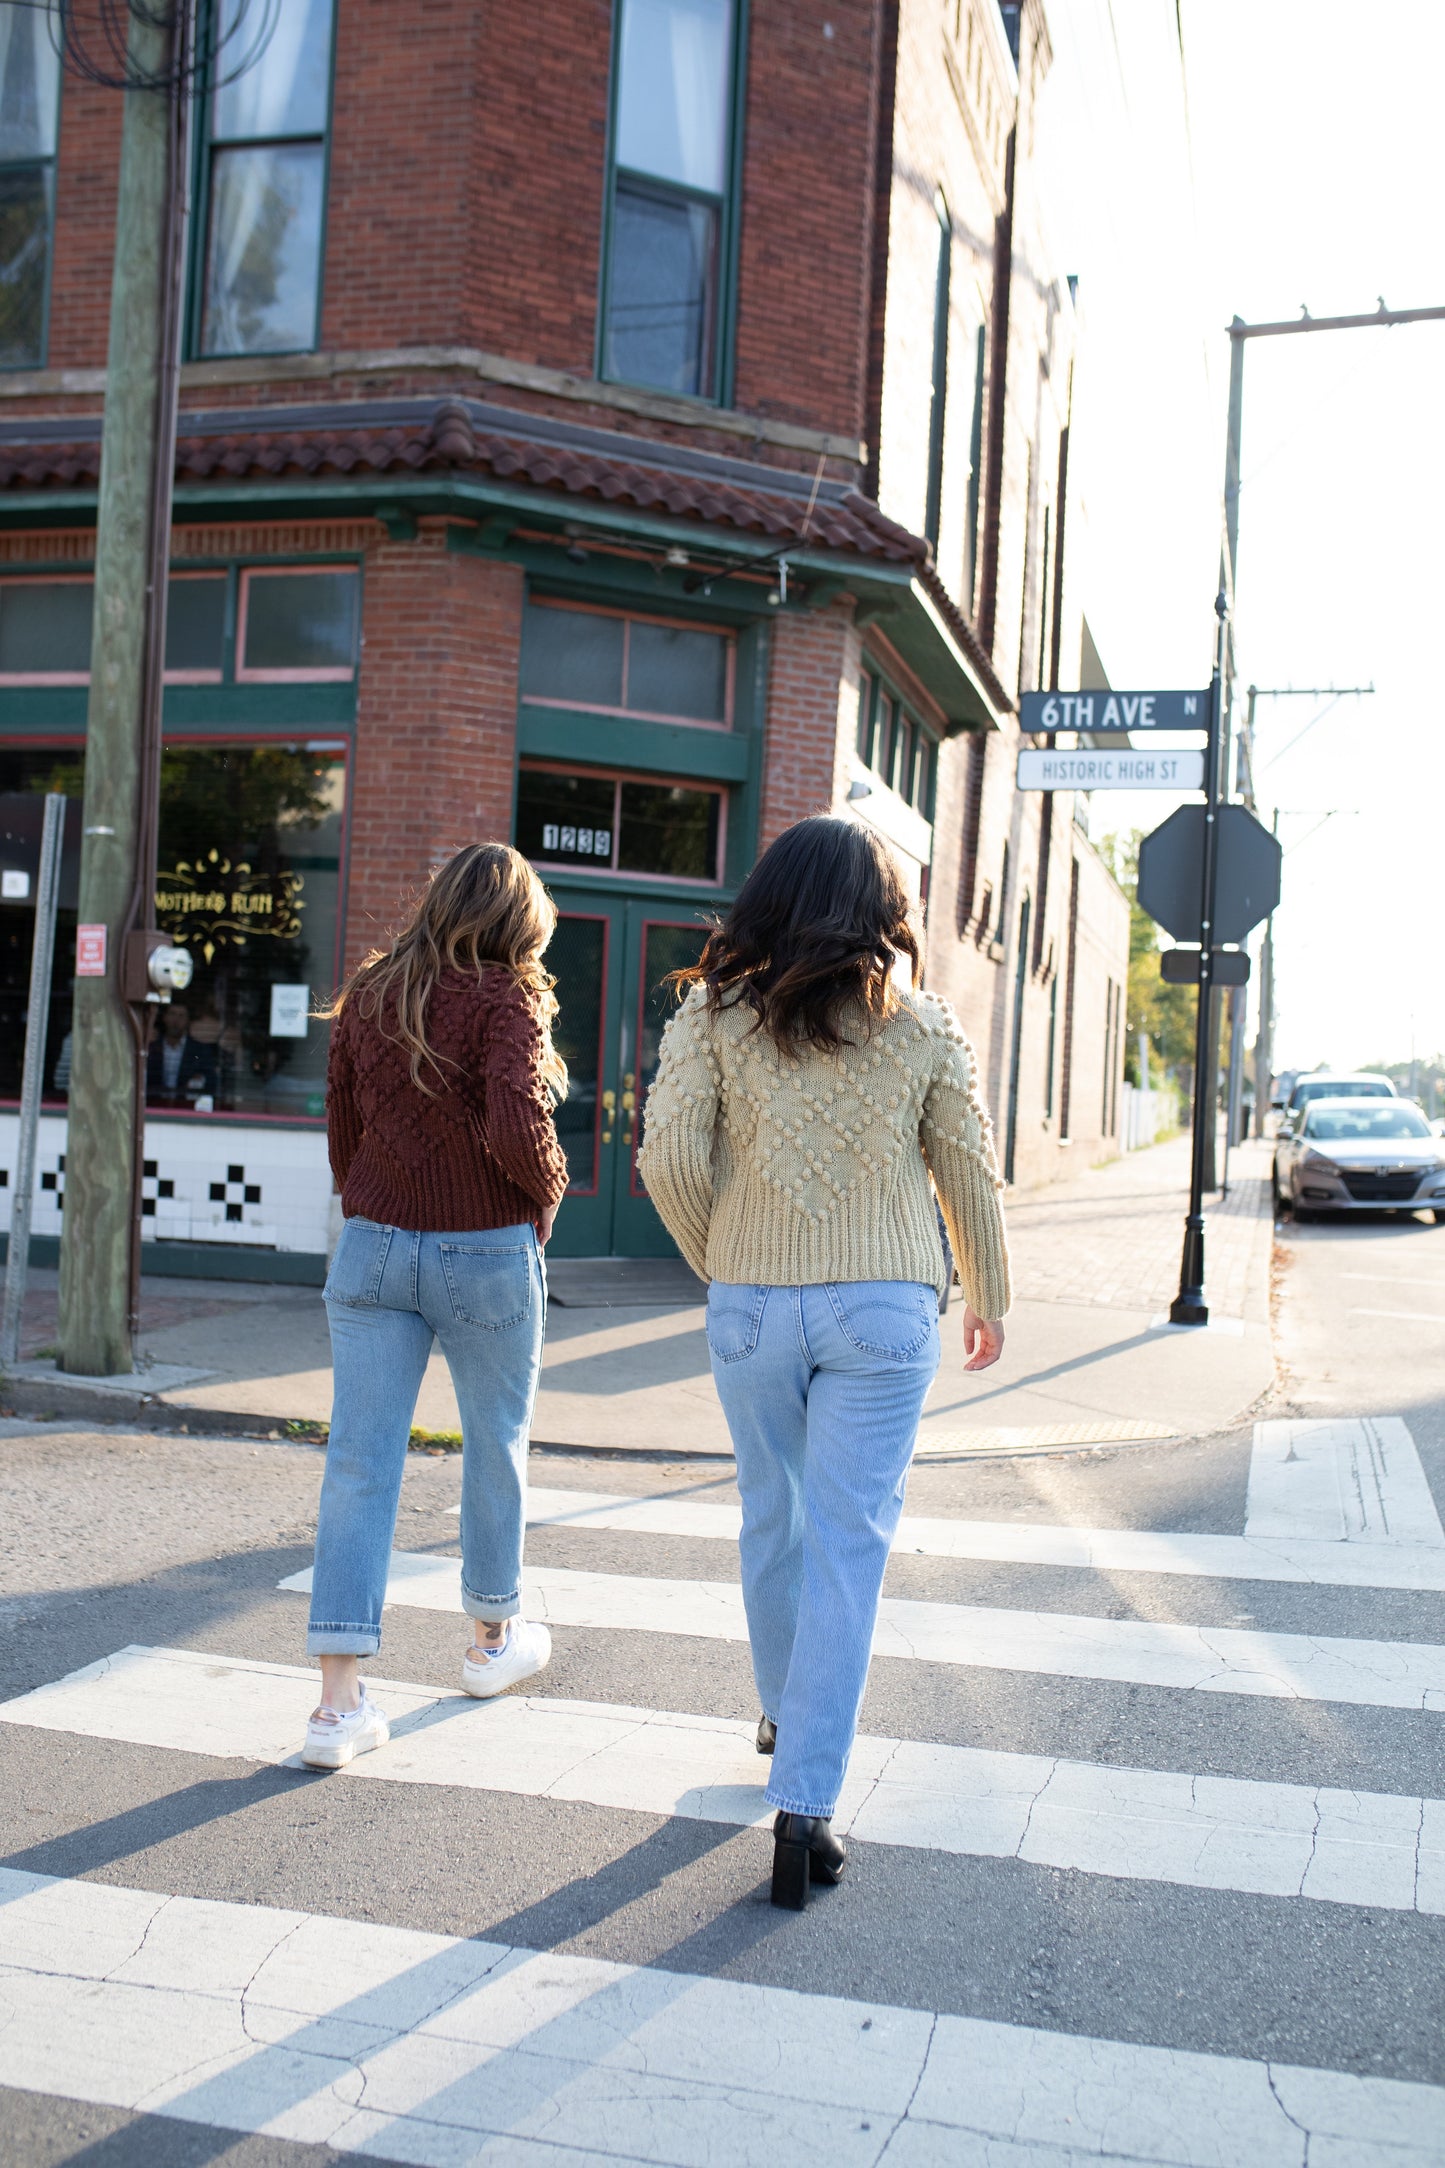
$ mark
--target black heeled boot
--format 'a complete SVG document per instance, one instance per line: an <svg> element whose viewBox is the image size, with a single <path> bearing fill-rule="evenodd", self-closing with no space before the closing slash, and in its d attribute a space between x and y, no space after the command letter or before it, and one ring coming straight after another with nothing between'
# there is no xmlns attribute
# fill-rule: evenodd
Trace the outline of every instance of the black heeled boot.
<svg viewBox="0 0 1445 2168"><path fill-rule="evenodd" d="M779 1811L774 1822L775 1849L770 1901L776 1906L801 1911L806 1906L812 1881L833 1886L841 1879L846 1863L846 1848L833 1833L830 1819Z"/></svg>
<svg viewBox="0 0 1445 2168"><path fill-rule="evenodd" d="M761 1755L770 1756L774 1753L776 1744L776 1727L773 1721L764 1713L760 1718L756 1738L756 1750Z"/></svg>

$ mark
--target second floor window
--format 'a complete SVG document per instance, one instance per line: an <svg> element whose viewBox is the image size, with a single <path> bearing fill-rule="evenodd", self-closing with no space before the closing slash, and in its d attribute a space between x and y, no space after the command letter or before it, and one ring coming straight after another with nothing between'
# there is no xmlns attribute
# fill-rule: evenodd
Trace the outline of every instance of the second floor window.
<svg viewBox="0 0 1445 2168"><path fill-rule="evenodd" d="M735 32L735 0L620 0L601 368L605 377L711 399L720 395L722 297L728 244Z"/></svg>
<svg viewBox="0 0 1445 2168"><path fill-rule="evenodd" d="M36 366L44 363L59 95L59 59L50 35L45 10L28 5L0 5L0 368Z"/></svg>
<svg viewBox="0 0 1445 2168"><path fill-rule="evenodd" d="M261 41L254 27L261 19L248 0L221 0L220 82L208 100L207 211L201 289L200 352L221 355L309 350L317 344L333 30L333 0L278 0L265 13L271 28Z"/></svg>

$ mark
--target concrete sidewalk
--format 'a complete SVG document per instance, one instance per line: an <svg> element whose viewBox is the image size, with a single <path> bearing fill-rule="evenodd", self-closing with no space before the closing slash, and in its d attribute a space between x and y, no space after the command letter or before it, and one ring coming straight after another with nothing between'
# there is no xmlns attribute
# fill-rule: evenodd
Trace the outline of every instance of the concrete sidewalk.
<svg viewBox="0 0 1445 2168"><path fill-rule="evenodd" d="M1012 1196L1007 1205L1017 1292L1002 1363L977 1379L963 1372L962 1303L955 1295L943 1324L943 1363L922 1423L920 1454L937 1459L1210 1434L1232 1424L1273 1382L1267 1290L1272 1236L1267 1143L1234 1154L1230 1195L1207 1211L1208 1292L1215 1319L1207 1331L1172 1329L1161 1323L1176 1289L1188 1176L1188 1144L1182 1137L1049 1189ZM145 1369L133 1378L87 1381L59 1376L53 1362L56 1274L34 1273L26 1313L25 1360L6 1376L5 1400L21 1410L264 1433L327 1422L331 1399L328 1337L320 1292L300 1288L152 1280L145 1285L140 1344ZM533 1434L536 1444L665 1455L727 1454L730 1448L709 1372L701 1299L590 1307L607 1276L573 1272L566 1307L552 1303ZM422 1430L454 1433L460 1421L444 1362L432 1357L414 1419Z"/></svg>

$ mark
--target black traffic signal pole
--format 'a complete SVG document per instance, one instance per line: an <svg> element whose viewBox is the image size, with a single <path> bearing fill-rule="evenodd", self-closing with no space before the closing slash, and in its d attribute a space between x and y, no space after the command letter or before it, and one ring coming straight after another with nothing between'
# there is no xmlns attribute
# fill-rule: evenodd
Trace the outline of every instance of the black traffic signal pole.
<svg viewBox="0 0 1445 2168"><path fill-rule="evenodd" d="M1193 1106L1190 1197L1183 1246L1179 1292L1170 1308L1170 1323L1191 1326L1207 1325L1209 1314L1204 1291L1205 1270L1203 1196L1215 1114L1216 1081L1211 1072L1213 996L1216 953L1213 936L1218 848L1223 695L1223 668L1228 616L1228 599L1222 589L1216 600L1217 629L1210 692L1204 769L1205 815L1202 856L1201 931Z"/></svg>

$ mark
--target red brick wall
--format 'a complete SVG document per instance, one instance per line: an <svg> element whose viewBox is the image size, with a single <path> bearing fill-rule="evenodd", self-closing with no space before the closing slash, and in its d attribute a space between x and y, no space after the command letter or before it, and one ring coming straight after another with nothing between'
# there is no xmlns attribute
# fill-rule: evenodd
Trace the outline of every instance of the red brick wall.
<svg viewBox="0 0 1445 2168"><path fill-rule="evenodd" d="M750 15L736 361L736 405L833 432L864 433L871 274L871 201L879 66L878 11L872 0L753 0Z"/></svg>
<svg viewBox="0 0 1445 2168"><path fill-rule="evenodd" d="M48 364L54 368L103 367L107 356L114 233L115 188L120 150L123 96L65 75L63 79L56 177L56 223L50 299Z"/></svg>
<svg viewBox="0 0 1445 2168"><path fill-rule="evenodd" d="M812 814L834 810L838 786L842 704L850 687L856 686L861 644L845 607L827 611L781 615L773 623L758 846L760 852L791 824Z"/></svg>
<svg viewBox="0 0 1445 2168"><path fill-rule="evenodd" d="M594 372L604 202L612 8L609 0L535 0L527 7L479 8L469 0L339 0L320 345L332 351L440 344L473 346L587 378ZM872 142L879 49L873 0L754 0L749 33L736 351L737 404L746 410L854 436L864 429ZM63 95L55 269L48 363L53 368L104 365L122 98L67 78Z"/></svg>
<svg viewBox="0 0 1445 2168"><path fill-rule="evenodd" d="M435 863L466 842L488 838L510 840L523 582L522 569L447 550L445 523L425 523L419 541L378 544L366 557L362 651L353 775L346 947L348 968L380 937Z"/></svg>

